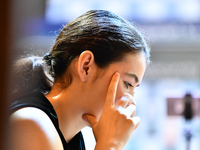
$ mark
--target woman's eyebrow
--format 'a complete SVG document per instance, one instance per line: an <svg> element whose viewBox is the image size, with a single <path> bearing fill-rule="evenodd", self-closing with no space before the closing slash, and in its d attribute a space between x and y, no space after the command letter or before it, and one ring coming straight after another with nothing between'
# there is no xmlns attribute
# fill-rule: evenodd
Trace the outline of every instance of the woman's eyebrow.
<svg viewBox="0 0 200 150"><path fill-rule="evenodd" d="M137 77L138 76L133 73L126 73L127 76L134 78L136 83L140 82L139 81L139 78Z"/></svg>

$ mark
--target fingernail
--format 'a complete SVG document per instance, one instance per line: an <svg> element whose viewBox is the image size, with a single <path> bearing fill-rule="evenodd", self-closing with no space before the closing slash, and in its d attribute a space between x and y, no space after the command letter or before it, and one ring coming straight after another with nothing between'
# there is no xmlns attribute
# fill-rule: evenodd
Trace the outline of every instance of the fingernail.
<svg viewBox="0 0 200 150"><path fill-rule="evenodd" d="M130 99L131 97L132 101L129 103L134 103L136 106L136 101L134 97L128 93L124 93L124 94L121 99L121 100L126 101Z"/></svg>
<svg viewBox="0 0 200 150"><path fill-rule="evenodd" d="M82 116L83 120L88 121L87 118L87 117L88 116L84 115Z"/></svg>
<svg viewBox="0 0 200 150"><path fill-rule="evenodd" d="M127 93L125 93L121 98L121 100L126 101L128 101L130 97L131 96Z"/></svg>
<svg viewBox="0 0 200 150"><path fill-rule="evenodd" d="M118 78L119 74L117 71L115 74Z"/></svg>

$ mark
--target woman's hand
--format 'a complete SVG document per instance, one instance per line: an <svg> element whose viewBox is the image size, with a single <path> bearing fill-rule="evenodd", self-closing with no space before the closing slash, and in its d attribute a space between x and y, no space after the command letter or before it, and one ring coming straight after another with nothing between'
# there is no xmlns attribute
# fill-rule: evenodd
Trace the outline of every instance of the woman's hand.
<svg viewBox="0 0 200 150"><path fill-rule="evenodd" d="M130 95L126 93L121 99L118 103L119 104L115 105L115 97L119 80L119 73L115 73L113 76L108 89L107 94L106 100L105 104L104 109L100 118L99 121L93 116L91 115L84 115L83 118L88 121L92 128L97 143L95 149L98 150L105 150L109 149L116 150L121 150L125 145L128 141L133 131L136 129L140 122L140 118L139 117L135 117L136 107L133 101L133 97Z"/></svg>

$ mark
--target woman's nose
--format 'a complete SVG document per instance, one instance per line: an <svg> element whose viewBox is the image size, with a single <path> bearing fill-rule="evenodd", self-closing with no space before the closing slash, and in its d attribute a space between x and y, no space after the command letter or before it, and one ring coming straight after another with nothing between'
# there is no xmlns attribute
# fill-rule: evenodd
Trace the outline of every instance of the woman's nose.
<svg viewBox="0 0 200 150"><path fill-rule="evenodd" d="M133 97L134 97L134 90L130 90L128 93Z"/></svg>

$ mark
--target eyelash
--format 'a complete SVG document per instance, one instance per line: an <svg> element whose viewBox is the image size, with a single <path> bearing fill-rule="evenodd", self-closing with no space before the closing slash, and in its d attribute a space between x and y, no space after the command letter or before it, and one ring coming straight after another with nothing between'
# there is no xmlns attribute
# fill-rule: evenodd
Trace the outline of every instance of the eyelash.
<svg viewBox="0 0 200 150"><path fill-rule="evenodd" d="M124 82L127 89L129 88L127 87L133 87L133 85L127 82Z"/></svg>

